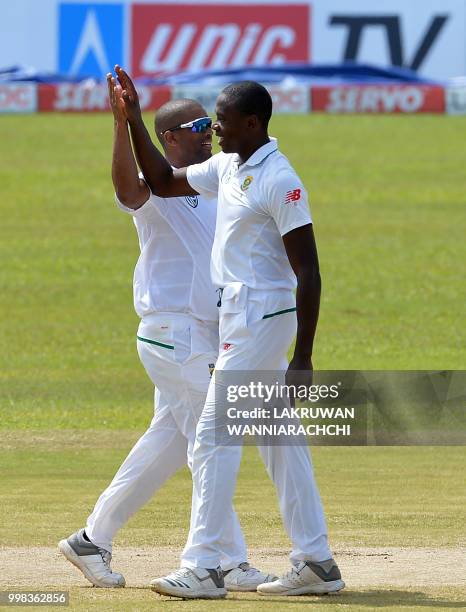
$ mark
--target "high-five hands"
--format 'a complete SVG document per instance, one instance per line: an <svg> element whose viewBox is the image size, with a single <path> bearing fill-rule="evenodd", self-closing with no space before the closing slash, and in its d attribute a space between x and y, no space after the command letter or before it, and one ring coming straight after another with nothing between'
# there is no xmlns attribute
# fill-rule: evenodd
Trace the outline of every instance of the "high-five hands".
<svg viewBox="0 0 466 612"><path fill-rule="evenodd" d="M127 119L126 109L125 102L122 96L122 89L121 85L117 83L111 73L107 73L107 79L109 103L114 116L115 120L120 123L126 123Z"/></svg>
<svg viewBox="0 0 466 612"><path fill-rule="evenodd" d="M141 111L139 101L139 97L135 87L130 77L119 65L115 65L114 69L118 79L119 85L122 87L121 96L124 102L128 121L135 121L141 118Z"/></svg>

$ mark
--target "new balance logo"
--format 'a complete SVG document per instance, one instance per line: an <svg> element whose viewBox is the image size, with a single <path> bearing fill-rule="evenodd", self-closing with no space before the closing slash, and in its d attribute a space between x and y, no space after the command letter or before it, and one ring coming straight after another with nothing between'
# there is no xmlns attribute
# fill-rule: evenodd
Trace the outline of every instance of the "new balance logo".
<svg viewBox="0 0 466 612"><path fill-rule="evenodd" d="M301 197L301 189L297 188L298 189L291 190L286 193L285 204L287 204L298 201Z"/></svg>

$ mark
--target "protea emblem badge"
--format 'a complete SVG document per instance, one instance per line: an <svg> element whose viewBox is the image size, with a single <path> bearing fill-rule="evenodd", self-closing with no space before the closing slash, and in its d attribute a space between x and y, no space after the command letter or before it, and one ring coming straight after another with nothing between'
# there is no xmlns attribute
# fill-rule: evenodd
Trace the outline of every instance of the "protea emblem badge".
<svg viewBox="0 0 466 612"><path fill-rule="evenodd" d="M249 187L253 180L253 176L249 175L244 179L244 180L241 186L241 190L244 191L246 191Z"/></svg>

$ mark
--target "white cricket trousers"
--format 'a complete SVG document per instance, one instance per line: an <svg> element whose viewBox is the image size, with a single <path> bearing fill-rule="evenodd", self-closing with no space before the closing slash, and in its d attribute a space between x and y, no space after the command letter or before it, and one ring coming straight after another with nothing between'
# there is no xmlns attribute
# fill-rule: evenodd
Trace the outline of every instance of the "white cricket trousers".
<svg viewBox="0 0 466 612"><path fill-rule="evenodd" d="M186 315L173 313L165 314L157 313L142 320L138 330L137 348L141 360L155 387L155 413L149 428L134 446L109 485L99 498L92 513L87 520L86 533L95 545L111 551L114 536L130 517L150 499L169 477L186 464L191 468L196 427L204 405L207 391L218 352L218 324L206 324ZM224 521L219 543L222 568L228 570L247 560L246 546L236 514L231 503L223 517Z"/></svg>
<svg viewBox="0 0 466 612"><path fill-rule="evenodd" d="M292 292L279 290L268 292L251 290L237 282L224 288L220 313L220 352L215 371L287 370L287 351L296 333L295 297ZM204 409L198 423L193 458L193 494L190 533L182 557L182 566L191 567L216 568L220 563L220 546L225 520L231 506L242 453L242 445L221 446L216 441L216 429L228 406L215 401L215 382L213 378L210 384ZM332 557L327 540L327 529L320 497L314 477L312 464L307 446L271 446L259 446L259 450L269 475L275 484L284 525L292 543L291 562L295 564L303 560L323 561Z"/></svg>

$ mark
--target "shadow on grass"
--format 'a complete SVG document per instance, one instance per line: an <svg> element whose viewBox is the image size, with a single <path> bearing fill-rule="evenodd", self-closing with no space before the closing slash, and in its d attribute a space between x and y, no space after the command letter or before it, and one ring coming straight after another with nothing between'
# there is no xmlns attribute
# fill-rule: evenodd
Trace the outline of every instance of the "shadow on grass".
<svg viewBox="0 0 466 612"><path fill-rule="evenodd" d="M308 605L312 603L319 605L343 605L365 607L372 609L387 607L393 607L397 609L416 606L422 607L466 609L466 601L449 600L442 597L434 597L422 592L395 590L367 590L369 591L353 592L349 591L338 594L318 596L270 597L248 594L244 597L240 595L230 594L225 600L203 600L206 606L211 605L217 608L221 607L223 601L229 601L248 602L257 604L261 602L268 605L275 604L282 606L287 604L298 605ZM170 605L171 603L185 601L188 605L190 600L182 600L174 598L168 598L156 595L158 603Z"/></svg>

